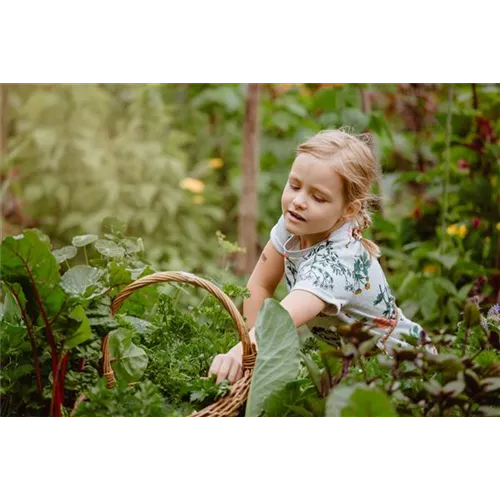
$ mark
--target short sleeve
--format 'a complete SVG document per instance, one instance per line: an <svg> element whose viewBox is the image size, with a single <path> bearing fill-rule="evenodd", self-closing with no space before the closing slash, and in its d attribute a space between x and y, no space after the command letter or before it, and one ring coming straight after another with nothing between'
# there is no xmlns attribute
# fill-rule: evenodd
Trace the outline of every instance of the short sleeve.
<svg viewBox="0 0 500 500"><path fill-rule="evenodd" d="M338 315L341 310L352 298L353 293L349 284L349 278L352 274L349 265L349 257L346 263L332 250L330 246L326 245L316 251L312 252L300 265L297 274L297 278L291 291L296 290L305 290L315 295L331 306L322 311L328 315Z"/></svg>
<svg viewBox="0 0 500 500"><path fill-rule="evenodd" d="M272 243L275 248L281 255L285 254L284 246L290 235L286 230L284 220L284 216L282 215L276 224L271 230L270 235L270 239Z"/></svg>

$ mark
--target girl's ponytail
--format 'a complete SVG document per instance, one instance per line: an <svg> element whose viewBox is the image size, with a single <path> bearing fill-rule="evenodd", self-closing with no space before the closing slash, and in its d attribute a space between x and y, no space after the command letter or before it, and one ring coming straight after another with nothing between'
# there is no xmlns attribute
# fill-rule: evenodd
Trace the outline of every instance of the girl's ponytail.
<svg viewBox="0 0 500 500"><path fill-rule="evenodd" d="M362 207L356 218L357 218L358 222L358 226L354 230L355 235L360 239L362 244L367 251L371 256L376 258L380 257L381 253L379 247L372 241L367 239L362 236L362 231L368 228L372 224L372 220L370 215L364 203Z"/></svg>

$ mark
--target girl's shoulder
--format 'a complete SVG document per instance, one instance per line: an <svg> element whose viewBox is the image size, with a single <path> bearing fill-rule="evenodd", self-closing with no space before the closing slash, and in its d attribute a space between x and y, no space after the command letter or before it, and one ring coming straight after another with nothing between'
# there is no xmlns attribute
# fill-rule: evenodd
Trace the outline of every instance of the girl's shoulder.
<svg viewBox="0 0 500 500"><path fill-rule="evenodd" d="M282 214L276 223L272 228L270 232L270 239L277 251L281 254L285 254L285 245L287 241L292 235L286 230L284 218Z"/></svg>
<svg viewBox="0 0 500 500"><path fill-rule="evenodd" d="M353 223L349 222L343 226L330 234L329 238L323 242L318 251L331 255L334 259L338 259L344 261L353 261L364 255L364 248L359 237L354 233L355 226Z"/></svg>

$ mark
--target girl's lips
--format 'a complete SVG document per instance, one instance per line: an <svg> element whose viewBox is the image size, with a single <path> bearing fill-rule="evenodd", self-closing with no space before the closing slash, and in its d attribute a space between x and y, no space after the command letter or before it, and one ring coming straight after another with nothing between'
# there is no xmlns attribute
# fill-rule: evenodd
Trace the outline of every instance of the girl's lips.
<svg viewBox="0 0 500 500"><path fill-rule="evenodd" d="M297 221L306 221L302 217L295 213L291 211L288 211L288 213L291 219Z"/></svg>

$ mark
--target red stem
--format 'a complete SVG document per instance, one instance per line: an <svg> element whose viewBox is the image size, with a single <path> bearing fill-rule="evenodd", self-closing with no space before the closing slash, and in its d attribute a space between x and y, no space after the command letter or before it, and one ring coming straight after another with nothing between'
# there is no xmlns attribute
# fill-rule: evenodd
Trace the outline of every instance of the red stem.
<svg viewBox="0 0 500 500"><path fill-rule="evenodd" d="M60 403L63 404L64 402L64 393L65 379L67 366L69 358L69 351L64 357L61 369L59 385L60 399Z"/></svg>
<svg viewBox="0 0 500 500"><path fill-rule="evenodd" d="M51 349L52 367L52 371L54 379L55 380L56 373L57 369L57 355L54 337L53 333L44 308L33 276L30 268L27 263L22 257L21 255L17 254L25 266L33 287L34 292L36 301L42 316L47 336Z"/></svg>
<svg viewBox="0 0 500 500"><path fill-rule="evenodd" d="M61 351L61 356L58 361L56 369L56 373L53 379L52 398L50 410L50 415L58 417L61 416L61 406L63 401L64 379L66 371L66 367L68 360L69 353L66 353L63 357L64 348L64 344ZM62 383L62 391L61 388L61 381ZM61 368L63 371L60 372Z"/></svg>
<svg viewBox="0 0 500 500"><path fill-rule="evenodd" d="M54 396L53 397L53 407L52 416L59 417L61 417L61 406L60 395L58 391L56 391Z"/></svg>
<svg viewBox="0 0 500 500"><path fill-rule="evenodd" d="M39 362L39 359L37 354L36 345L34 334L32 330L31 324L25 310L23 308L20 299L13 288L7 282L6 284L11 292L15 299L20 309L23 320L26 325L31 347L32 353L34 357L34 365L36 376L37 386L40 396L43 401L43 392Z"/></svg>
<svg viewBox="0 0 500 500"><path fill-rule="evenodd" d="M24 265L28 274L30 280L33 287L33 291L35 294L35 299L43 319L43 322L45 326L45 330L50 347L50 352L52 360L52 378L54 382L54 390L57 385L57 357L56 344L54 340L54 335L43 306L41 297L36 286L35 280L28 264L23 258L23 257L16 252L16 254ZM52 391L52 399L50 415L51 417L54 407L56 412L56 417L61 414L60 402L57 390Z"/></svg>

